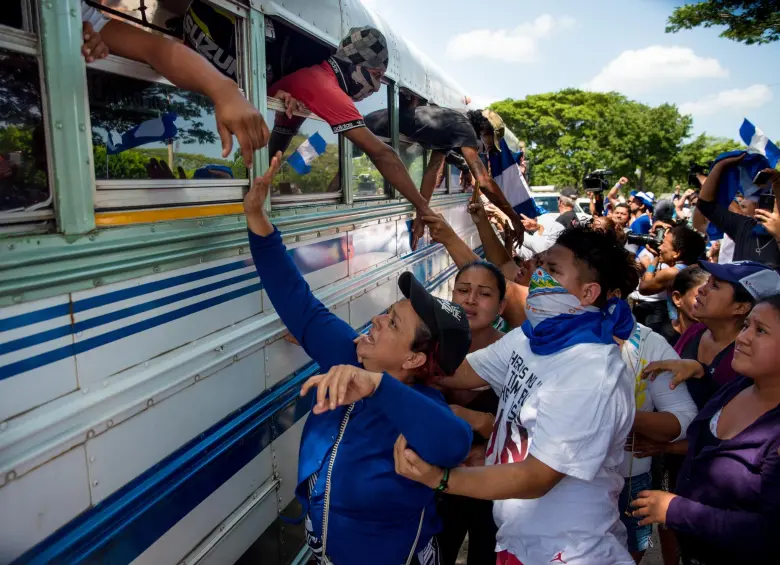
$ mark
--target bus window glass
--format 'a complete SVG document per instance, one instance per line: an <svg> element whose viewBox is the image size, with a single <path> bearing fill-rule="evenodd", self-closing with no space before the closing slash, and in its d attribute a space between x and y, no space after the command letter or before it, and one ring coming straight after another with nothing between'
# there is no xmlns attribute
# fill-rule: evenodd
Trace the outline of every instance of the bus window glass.
<svg viewBox="0 0 780 565"><path fill-rule="evenodd" d="M213 104L206 96L177 88L168 84L121 76L95 69L88 69L87 73L93 144L95 175L97 180L174 179L202 179L206 180L247 179L248 175L237 141L234 137L232 154L223 159L221 142L217 131Z"/></svg>
<svg viewBox="0 0 780 565"><path fill-rule="evenodd" d="M3 25L18 29L32 32L34 23L33 11L34 9L33 0L7 0L0 11L0 25Z"/></svg>
<svg viewBox="0 0 780 565"><path fill-rule="evenodd" d="M47 174L47 155L42 108L41 85L36 57L0 48L0 212L22 212L40 209L51 203Z"/></svg>
<svg viewBox="0 0 780 565"><path fill-rule="evenodd" d="M352 177L350 181L350 188L356 197L373 197L386 195L384 178L366 154L356 147L353 147L352 160ZM389 128L388 95L387 85L383 83L379 91L356 103L356 107L364 117L367 127L383 141L389 145L391 141Z"/></svg>
<svg viewBox="0 0 780 565"><path fill-rule="evenodd" d="M336 194L341 192L338 136L334 134L328 124L312 116L302 120L298 133L294 135L283 155L283 164L275 178L271 197L286 197L299 195ZM266 118L270 127L276 121L276 111L270 110ZM290 157L298 151L301 159L297 156L290 161ZM325 149L321 153L317 147Z"/></svg>
<svg viewBox="0 0 780 565"><path fill-rule="evenodd" d="M425 152L421 145L402 140L400 144L400 156L409 173L415 185L419 188L422 182L424 171L424 156Z"/></svg>
<svg viewBox="0 0 780 565"><path fill-rule="evenodd" d="M450 192L461 192L465 189L461 185L461 173L460 169L452 165L448 165L449 169L449 186Z"/></svg>

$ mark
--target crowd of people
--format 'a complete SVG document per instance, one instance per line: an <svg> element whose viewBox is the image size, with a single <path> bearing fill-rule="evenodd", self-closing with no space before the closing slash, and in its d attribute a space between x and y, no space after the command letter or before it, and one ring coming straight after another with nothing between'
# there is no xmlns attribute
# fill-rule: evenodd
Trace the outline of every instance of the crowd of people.
<svg viewBox="0 0 780 565"><path fill-rule="evenodd" d="M303 384L302 395L312 393L312 409L301 437L297 489L314 564L453 565L467 534L469 565L628 565L640 562L650 543L653 523L658 525L665 564L710 565L776 561L772 535L780 530L780 351L774 338L780 336L780 212L776 203L763 209L754 195L744 195L726 208L720 202L721 180L741 166L742 154L718 160L709 173L696 172L697 188L658 202L651 191L631 191L624 177L611 190L592 193L590 223L577 216L571 196L560 196L557 211L532 218L513 207L489 173L489 153L501 151L502 123L493 111L457 111L410 102L402 111L402 131L433 152L419 191L395 151L375 136L384 116L365 120L353 103L378 91L390 57L383 33L373 28L354 28L331 57L283 76L269 85L269 93L287 105L270 132L262 117L242 95L227 68L218 68L199 55L194 33L178 44L108 17L82 1L85 59L91 61L112 52L149 63L176 85L208 95L215 103L217 125L227 155L235 134L247 165L257 149L270 144L272 158L267 173L256 179L244 202L251 253L269 299L292 336L323 371ZM315 298L263 206L285 149L302 123L294 112L303 104L370 157L382 175L417 208L411 237L418 239L427 226L433 240L445 246L458 268L450 301L434 297L408 272L397 281L404 298L373 319L369 331L360 334ZM494 207L473 198L467 207L482 241L484 260L428 204L445 162L455 163L483 189ZM768 168L768 192L780 185L780 173ZM195 0L187 15L208 18ZM493 225L500 224L506 240L501 241Z"/></svg>
<svg viewBox="0 0 780 565"><path fill-rule="evenodd" d="M480 198L467 205L483 244L485 258L478 257L439 214L421 216L434 240L445 247L458 268L450 301L435 298L407 272L398 279L404 299L374 319L368 334L360 335L316 300L285 252L279 235L261 207L280 159L278 154L266 176L256 181L245 203L254 260L271 300L293 336L320 365L324 373L307 381L301 393L317 389L302 441L298 494L306 510L306 527L316 563L386 563L453 564L468 533L468 564L638 564L651 543L652 524L658 524L665 564L719 564L771 560L773 535L780 523L780 354L771 341L780 328L780 276L770 262L744 261L745 245L736 244L734 261L718 263L705 260L706 237L691 226L700 208L682 218L666 214L650 193L636 193L627 205L614 203L588 225L572 214L571 199L560 197L558 213L523 219L524 233L518 247L508 225L502 242ZM698 200L715 223L723 218L707 206L720 170L739 165L736 160L717 165L704 183ZM627 240L625 231L648 235L635 250ZM724 226L737 243L742 238L729 226ZM651 308L638 297L653 296Z"/></svg>

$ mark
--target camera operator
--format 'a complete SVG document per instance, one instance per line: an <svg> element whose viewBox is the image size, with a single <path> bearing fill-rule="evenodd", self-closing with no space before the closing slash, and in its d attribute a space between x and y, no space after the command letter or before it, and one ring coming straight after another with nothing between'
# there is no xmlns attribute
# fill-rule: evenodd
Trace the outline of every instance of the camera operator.
<svg viewBox="0 0 780 565"><path fill-rule="evenodd" d="M714 225L734 240L734 248L733 261L749 260L770 265L780 265L780 248L774 235L757 219L736 213L718 204L717 199L719 184L722 176L733 167L737 167L744 157L744 155L726 158L716 163L703 185L697 206L698 210ZM744 211L749 212L753 205L748 202L741 204ZM776 203L769 201L769 212L774 210ZM769 169L770 174L776 174L775 170Z"/></svg>
<svg viewBox="0 0 780 565"><path fill-rule="evenodd" d="M666 304L666 297L674 282L677 273L687 266L695 264L705 251L706 243L702 235L682 223L669 229L665 225L657 227L656 230L662 230L664 240L656 250L654 243L648 243L647 251L656 255L643 274L639 287L639 293L644 296L654 296L661 299L653 302L644 301L636 305L634 312L637 319L644 318L644 324L661 334L673 345L679 335L673 329Z"/></svg>

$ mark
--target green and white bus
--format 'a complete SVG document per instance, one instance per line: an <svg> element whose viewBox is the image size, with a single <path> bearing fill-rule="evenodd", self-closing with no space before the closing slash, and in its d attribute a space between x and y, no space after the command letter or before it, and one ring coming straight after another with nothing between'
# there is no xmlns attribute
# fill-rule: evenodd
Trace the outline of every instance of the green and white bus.
<svg viewBox="0 0 780 565"><path fill-rule="evenodd" d="M256 152L253 170L247 171L238 152L223 160L210 100L176 88L147 66L114 56L87 65L81 54L81 2L77 0L5 0L0 20L0 564L205 564L256 563L284 565L305 559L303 529L281 519L297 512L294 496L299 439L308 408L298 399L299 384L318 369L299 346L284 339L287 334L263 292L249 255L241 202L252 177L267 168L267 151ZM398 299L396 278L409 269L435 293L447 295L455 268L445 249L424 239L412 253L409 231L413 210L382 178L367 158L315 116L309 116L287 154L316 130L328 142L327 150L304 176L284 167L268 204L294 259L320 300L357 329ZM236 40L238 85L271 125L280 104L266 97L270 71L284 67L284 55L291 48L332 52L350 27L371 24L384 32L390 48L390 66L380 92L356 104L362 113L388 109L392 136L383 140L398 150L419 186L427 160L426 151L398 134L399 93L444 106L465 109L465 92L358 0L207 0L232 19ZM188 0L104 0L100 8L157 32L187 9ZM435 191L432 204L473 248L479 242L465 208L466 199L453 168ZM177 137L115 153L116 137L138 123L168 112L176 113ZM217 164L233 172L225 178L193 178L193 170ZM184 174L160 175L161 163Z"/></svg>

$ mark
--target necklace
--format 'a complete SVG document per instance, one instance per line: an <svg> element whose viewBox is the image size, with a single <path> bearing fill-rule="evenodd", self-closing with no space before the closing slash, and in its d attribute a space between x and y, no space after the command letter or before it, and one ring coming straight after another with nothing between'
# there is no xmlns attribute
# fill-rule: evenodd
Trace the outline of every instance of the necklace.
<svg viewBox="0 0 780 565"><path fill-rule="evenodd" d="M763 249L767 247L771 242L772 244L774 240L772 239L762 246L761 244L760 246L760 241L757 236L756 239L756 248L755 250L758 255L760 255Z"/></svg>

